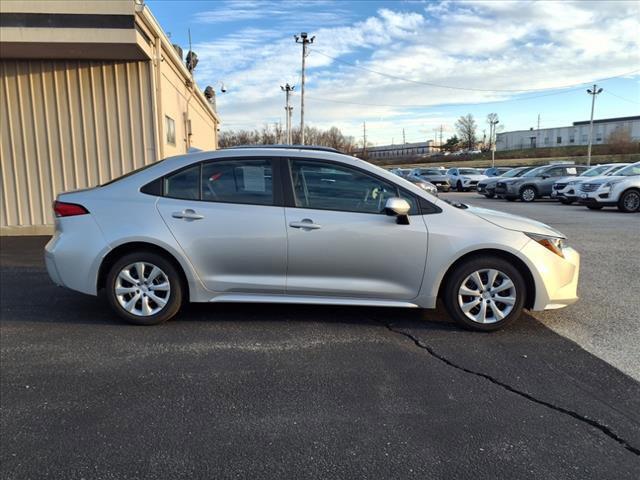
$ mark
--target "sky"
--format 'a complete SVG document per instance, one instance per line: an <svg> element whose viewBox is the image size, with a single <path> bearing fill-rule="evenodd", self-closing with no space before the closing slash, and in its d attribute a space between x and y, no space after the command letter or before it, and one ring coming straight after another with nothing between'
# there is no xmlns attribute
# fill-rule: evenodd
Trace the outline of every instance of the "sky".
<svg viewBox="0 0 640 480"><path fill-rule="evenodd" d="M305 94L305 124L322 128L337 127L361 141L365 121L368 142L378 145L403 142L414 142L432 139L441 125L445 139L454 133L455 120L468 112L477 119L479 136L487 129L486 116L493 111L500 117L499 132L535 128L540 115L540 128L570 125L574 121L589 120L592 99L585 89L595 81L604 91L596 98L595 119L640 114L640 2L634 1L392 1L283 0L187 1L147 0L147 4L171 39L188 51L190 28L192 47L200 59L194 74L201 89L211 84L216 90L218 111L222 118L221 130L261 128L264 124L285 123L284 94L279 86L289 83L296 86L292 100L294 125L299 125L300 103L301 45L295 43L294 35L304 31L316 37L308 52ZM219 92L222 83L228 92Z"/></svg>

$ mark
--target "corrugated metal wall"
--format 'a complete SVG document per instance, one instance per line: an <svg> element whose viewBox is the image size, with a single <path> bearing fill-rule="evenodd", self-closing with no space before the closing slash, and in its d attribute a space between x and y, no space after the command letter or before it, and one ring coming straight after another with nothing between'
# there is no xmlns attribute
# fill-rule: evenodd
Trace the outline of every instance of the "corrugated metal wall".
<svg viewBox="0 0 640 480"><path fill-rule="evenodd" d="M2 207L0 211L0 227L38 226L54 224L50 205L58 192L94 186L156 160L152 81L149 62L122 62L41 60L29 61L1 60L0 65L0 93L1 167Z"/></svg>

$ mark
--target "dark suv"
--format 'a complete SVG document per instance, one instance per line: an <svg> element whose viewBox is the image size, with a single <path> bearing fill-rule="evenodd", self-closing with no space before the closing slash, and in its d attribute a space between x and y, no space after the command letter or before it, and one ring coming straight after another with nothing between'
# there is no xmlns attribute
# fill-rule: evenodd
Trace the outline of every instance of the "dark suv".
<svg viewBox="0 0 640 480"><path fill-rule="evenodd" d="M589 168L581 165L565 164L560 165L554 164L539 167L529 171L520 177L509 179L500 180L496 185L495 194L511 201L519 199L525 202L531 202L538 198L547 197L551 196L553 184L561 178L567 177L578 176Z"/></svg>

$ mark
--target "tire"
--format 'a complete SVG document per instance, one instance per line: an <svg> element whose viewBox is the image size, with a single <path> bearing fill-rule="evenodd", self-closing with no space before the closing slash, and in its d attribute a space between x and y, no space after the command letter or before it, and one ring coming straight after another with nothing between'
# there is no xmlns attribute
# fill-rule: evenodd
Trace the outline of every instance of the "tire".
<svg viewBox="0 0 640 480"><path fill-rule="evenodd" d="M492 193L485 193L484 196L489 199L495 198L493 197L496 196Z"/></svg>
<svg viewBox="0 0 640 480"><path fill-rule="evenodd" d="M622 193L618 202L618 209L623 212L628 213L632 213L640 211L640 191L635 189L631 189Z"/></svg>
<svg viewBox="0 0 640 480"><path fill-rule="evenodd" d="M461 181L458 181L456 185L456 188L457 192L463 192L464 190Z"/></svg>
<svg viewBox="0 0 640 480"><path fill-rule="evenodd" d="M485 256L481 257L473 257L461 263L449 274L443 295L443 302L450 316L460 325L468 329L485 332L499 330L520 317L526 298L526 285L522 274L508 261L500 257L492 256ZM489 289L483 296L480 292L477 296L466 296L460 293L463 283L470 292L474 283L471 279L475 272L480 272L480 280L483 284L483 288L475 290L487 290L486 284L489 280L489 271L495 271L499 272L494 281L495 288L500 288L507 280L511 280L511 287L493 294ZM470 303L477 300L481 301L479 305L475 306L465 313L460 303ZM481 318L481 304L484 304L487 323L482 323L469 317ZM499 298L515 298L511 305L499 301ZM488 315L490 309L492 315Z"/></svg>
<svg viewBox="0 0 640 480"><path fill-rule="evenodd" d="M155 325L165 322L175 316L181 308L184 289L179 272L173 264L164 257L156 253L139 251L127 254L116 261L109 270L106 281L106 295L111 308L122 318L130 323L138 325ZM147 282L139 282L138 265L142 265L143 277ZM128 292L118 295L116 291L116 287ZM156 267L159 271L154 278L150 278ZM134 297L138 297L136 301L131 304Z"/></svg>
<svg viewBox="0 0 640 480"><path fill-rule="evenodd" d="M587 205L587 208L591 210L600 210L604 207L600 205Z"/></svg>
<svg viewBox="0 0 640 480"><path fill-rule="evenodd" d="M559 201L561 203L564 205L571 205L573 202L573 200L569 200L565 198L560 198Z"/></svg>
<svg viewBox="0 0 640 480"><path fill-rule="evenodd" d="M537 192L535 188L530 186L525 186L520 190L520 194L519 197L521 201L529 203L535 201L536 195L537 197Z"/></svg>

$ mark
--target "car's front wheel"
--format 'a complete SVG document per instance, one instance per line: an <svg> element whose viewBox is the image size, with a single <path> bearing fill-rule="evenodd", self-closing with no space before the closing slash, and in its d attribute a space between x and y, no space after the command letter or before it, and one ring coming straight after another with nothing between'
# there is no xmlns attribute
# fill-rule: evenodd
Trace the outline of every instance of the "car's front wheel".
<svg viewBox="0 0 640 480"><path fill-rule="evenodd" d="M526 292L525 282L521 273L509 262L499 257L488 256L472 258L458 265L448 278L443 298L445 306L451 317L458 323L467 328L480 331L492 331L500 329L520 316L524 305Z"/></svg>
<svg viewBox="0 0 640 480"><path fill-rule="evenodd" d="M109 304L119 316L131 323L141 325L153 325L165 322L177 314L182 304L183 290L180 276L174 265L161 255L149 252L135 252L123 256L112 265L107 276L106 287L106 293Z"/></svg>
<svg viewBox="0 0 640 480"><path fill-rule="evenodd" d="M520 199L524 202L532 202L536 199L537 193L537 191L532 187L524 187L520 192Z"/></svg>
<svg viewBox="0 0 640 480"><path fill-rule="evenodd" d="M484 196L489 199L491 199L495 197L494 193L485 193Z"/></svg>
<svg viewBox="0 0 640 480"><path fill-rule="evenodd" d="M632 189L623 193L620 198L618 202L618 209L623 212L627 213L631 213L640 211L640 191Z"/></svg>

